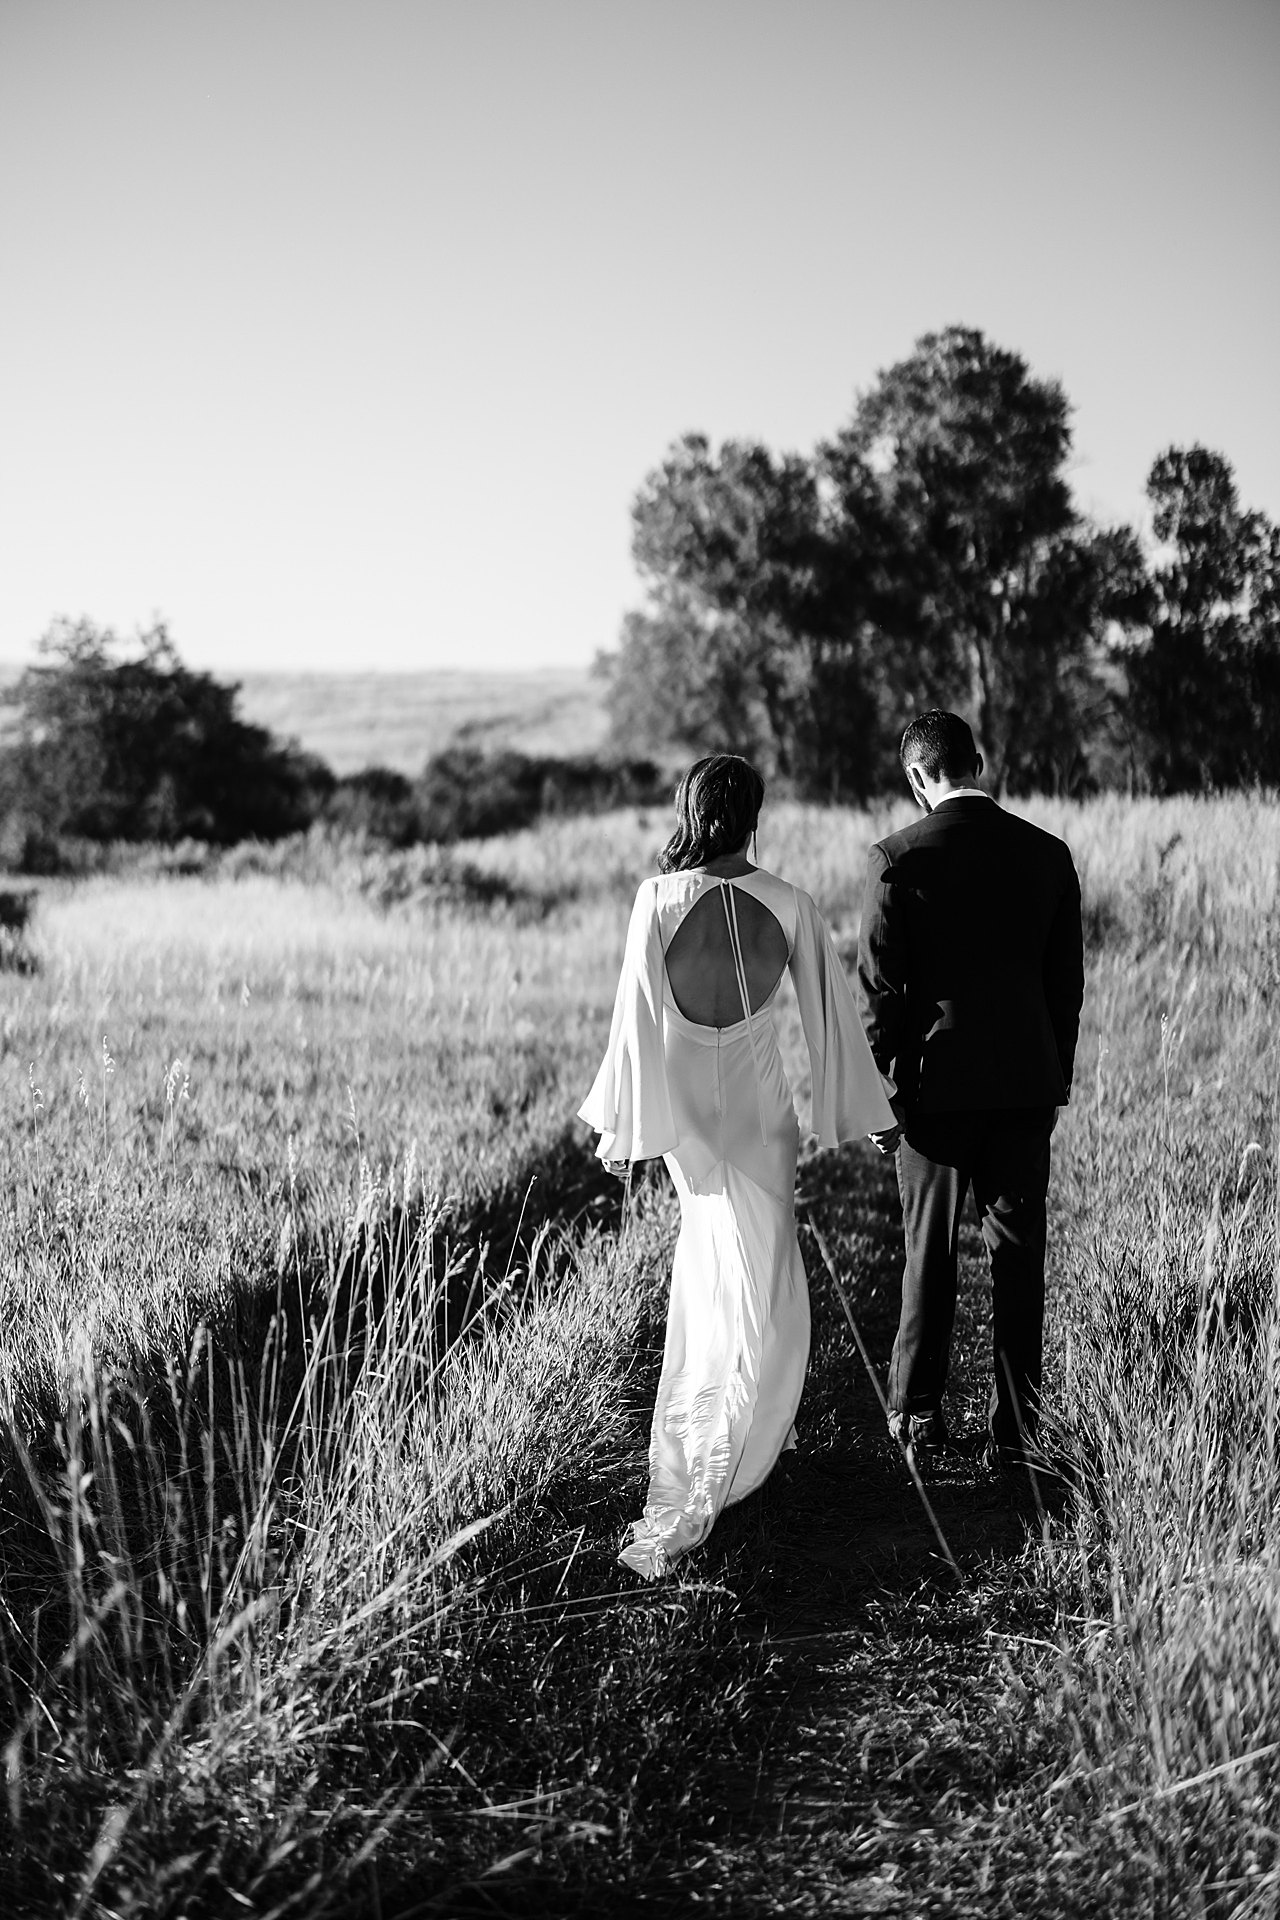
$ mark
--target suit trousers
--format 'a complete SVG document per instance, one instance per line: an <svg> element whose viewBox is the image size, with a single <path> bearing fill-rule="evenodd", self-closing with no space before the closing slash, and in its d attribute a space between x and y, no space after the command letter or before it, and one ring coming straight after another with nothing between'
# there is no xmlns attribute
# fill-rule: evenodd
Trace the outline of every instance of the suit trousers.
<svg viewBox="0 0 1280 1920"><path fill-rule="evenodd" d="M888 1397L891 1410L923 1415L940 1411L946 1382L956 1304L959 1225L967 1193L971 1187L991 1272L994 1372L988 1428L997 1444L1016 1447L1022 1438L1034 1439L1038 1426L1045 1296L1046 1206L1050 1164L1050 1138L1057 1109L1051 1106L920 1113L909 1119L897 1151L897 1171L904 1218L905 1261L900 1322L891 1362Z"/></svg>

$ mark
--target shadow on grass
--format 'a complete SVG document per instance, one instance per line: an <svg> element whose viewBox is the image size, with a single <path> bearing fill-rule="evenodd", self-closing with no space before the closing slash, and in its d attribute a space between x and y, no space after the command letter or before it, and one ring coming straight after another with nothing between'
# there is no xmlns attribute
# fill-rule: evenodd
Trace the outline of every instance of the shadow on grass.
<svg viewBox="0 0 1280 1920"><path fill-rule="evenodd" d="M541 1284L551 1283L572 1258L572 1242L557 1229L585 1221L618 1224L622 1192L587 1151L579 1129L566 1128L471 1212L434 1208L427 1202L388 1208L344 1233L316 1234L295 1245L284 1272L243 1274L205 1320L192 1319L183 1352L143 1352L97 1372L67 1399L50 1380L25 1395L21 1409L0 1422L0 1654L21 1709L23 1690L82 1626L85 1607L125 1569L138 1585L147 1640L138 1656L198 1660L219 1614L253 1518L256 1488L246 1487L247 1462L272 1455L276 1483L285 1490L298 1470L296 1404L304 1390L325 1400L316 1415L341 1426L342 1402L354 1392L398 1290L416 1289L413 1311L431 1317L421 1344L423 1379L455 1343L511 1307L535 1257ZM326 1351L318 1382L313 1362L318 1342Z"/></svg>
<svg viewBox="0 0 1280 1920"><path fill-rule="evenodd" d="M138 1775L176 1697L195 1678L226 1609L267 1588L281 1597L269 1631L287 1632L288 1580L272 1573L291 1555L291 1487L308 1468L289 1417L318 1344L332 1355L308 1435L345 1432L342 1396L357 1392L407 1294L434 1271L450 1281L426 1307L438 1315L443 1348L510 1307L535 1259L538 1288L554 1285L566 1221L619 1220L623 1196L568 1130L473 1218L394 1208L332 1244L302 1243L284 1279L245 1280L180 1357L144 1356L126 1371L89 1376L69 1406L26 1404L23 1433L10 1424L0 1454L0 1722L22 1730L25 1781L39 1770L46 1702L76 1693L64 1738L93 1758L93 1786L78 1782L85 1803ZM644 1783L736 1718L741 1650L718 1622L724 1599L622 1591L610 1556L583 1542L578 1510L590 1488L568 1477L469 1547L445 1628L424 1624L425 1648L409 1675L421 1682L395 1727L356 1764L350 1740L326 1755L336 1807L367 1804L371 1783L413 1798L385 1860L392 1912L422 1902L423 1874L409 1855L418 1831L431 1887L465 1882L503 1852L508 1832L534 1830L551 1854L599 1836ZM256 1528L246 1462L272 1460L276 1497L255 1572L246 1584L242 1556ZM0 1838L0 1887L38 1886L41 1852L15 1827L13 1852ZM467 1785L467 1770L430 1772L460 1737L485 1791ZM669 1702L649 1702L627 1719L648 1676L677 1676ZM606 1470L605 1506L625 1500L619 1474ZM672 1614L700 1623L670 1648ZM79 1840L60 1832L60 1859L74 1861ZM721 1668L718 1706L700 1683ZM433 1630L449 1640L447 1659L432 1652ZM171 1816L185 1835L197 1808ZM600 1531L611 1534L621 1514L608 1511ZM506 1287L496 1298L487 1281L496 1271ZM123 1579L127 1604L110 1599Z"/></svg>
<svg viewBox="0 0 1280 1920"><path fill-rule="evenodd" d="M892 1165L857 1149L814 1165L821 1180L801 1210L801 1234L813 1303L813 1346L797 1453L786 1458L758 1496L726 1515L709 1556L738 1593L744 1618L773 1656L756 1714L761 1736L753 1770L728 1768L724 1776L723 1890L708 1902L714 1911L772 1912L780 1884L804 1860L809 1899L836 1911L913 1913L919 1909L899 1875L917 1837L937 1823L939 1801L988 1801L1024 1764L1019 1738L1000 1710L1000 1634L1046 1631L1047 1601L1031 1589L1018 1568L1043 1516L1027 1479L992 1476L980 1462L990 1378L989 1279L977 1227L966 1220L948 1409L952 1429L968 1449L938 1468L926 1487L932 1518L905 1469L807 1223L821 1229L883 1388L897 1324L902 1254L900 1205ZM935 1532L935 1520L960 1571L955 1573Z"/></svg>
<svg viewBox="0 0 1280 1920"><path fill-rule="evenodd" d="M635 1589L611 1559L620 1493L643 1479L643 1434L660 1356L661 1326L646 1330L636 1368L636 1471L603 1491L568 1474L546 1489L529 1520L545 1549L536 1560L508 1537L509 1572L490 1567L511 1620L508 1668L497 1633L464 1705L473 1741L497 1743L479 1777L513 1783L509 1825L450 1785L447 1799L410 1810L369 1870L367 1901L351 1882L341 1910L374 1914L777 1913L782 1892L818 1911L846 1887L851 1911L899 1911L889 1873L911 1825L932 1820L940 1793L990 1794L1017 1753L990 1725L991 1647L979 1595L994 1566L1019 1554L1035 1515L965 1464L933 1485L930 1496L968 1585L958 1586L899 1461L811 1237L803 1234L814 1303L813 1358L801 1419L801 1444L757 1495L724 1515L705 1550L659 1589ZM172 1368L134 1377L113 1426L119 1495L102 1507L100 1545L122 1526L145 1554L156 1510L146 1487L131 1483L131 1421L144 1422L176 1489L190 1561L153 1572L189 1589L185 1617L192 1658L217 1612L226 1561L208 1553L211 1538L234 1550L244 1524L233 1439L235 1407L250 1404L272 1419L290 1404L306 1339L326 1312L345 1365L333 1374L334 1394L350 1392L394 1294L392 1278L412 1246L446 1283L435 1305L442 1348L462 1338L494 1304L486 1282L520 1275L540 1246L555 1270L554 1230L572 1219L622 1224L624 1197L569 1128L466 1219L391 1209L334 1248L302 1245L287 1283L245 1282L175 1388ZM901 1232L891 1168L857 1151L813 1163L802 1215L818 1223L847 1287L873 1360L883 1374L896 1321ZM966 1416L985 1401L985 1290L968 1241L952 1400ZM59 1622L57 1554L40 1582L27 1555L27 1611L42 1605L42 1646L75 1629L73 1606ZM460 1839L445 1884L439 1844L441 1821L502 1837L500 1843ZM524 1811L517 1796L544 1778L574 1783ZM579 1552L561 1546L586 1516L592 1537ZM173 1616L159 1609L156 1624L173 1659ZM586 1752L605 1755L600 1773L583 1773ZM23 1523L37 1532L48 1518L36 1509ZM670 1252L659 1230L652 1239L658 1261Z"/></svg>
<svg viewBox="0 0 1280 1920"><path fill-rule="evenodd" d="M761 1491L723 1514L707 1544L666 1583L674 1594L699 1581L730 1596L725 1628L753 1662L743 1722L731 1744L701 1768L695 1798L638 1800L626 1855L584 1848L570 1861L552 1860L536 1848L447 1909L460 1914L772 1915L781 1912L917 1913L920 1906L898 1875L916 1835L937 1822L940 1799L988 1803L1026 1764L1018 1733L1000 1709L999 1634L1046 1630L1047 1601L1020 1576L1019 1563L1041 1520L1029 1483L988 1476L976 1450L939 1470L927 1494L962 1578L949 1565L894 1443L808 1225L816 1224L828 1245L882 1384L896 1330L901 1268L901 1215L892 1165L856 1148L810 1162L801 1177L801 1238L813 1302L813 1342L796 1452L786 1455ZM978 1439L984 1432L990 1361L987 1274L977 1227L966 1227L949 1405L954 1426ZM383 1888L384 1912L408 1911Z"/></svg>

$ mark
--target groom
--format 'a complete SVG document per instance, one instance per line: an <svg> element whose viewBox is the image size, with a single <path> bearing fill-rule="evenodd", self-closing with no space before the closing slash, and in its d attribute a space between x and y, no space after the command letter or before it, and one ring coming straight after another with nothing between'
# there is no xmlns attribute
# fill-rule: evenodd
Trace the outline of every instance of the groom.
<svg viewBox="0 0 1280 1920"><path fill-rule="evenodd" d="M925 816L870 849L859 949L863 1024L899 1125L872 1138L883 1153L895 1152L906 1240L901 1313L889 1377L890 1432L917 1463L927 1464L950 1444L942 1410L956 1300L958 1231L967 1191L972 1190L991 1271L994 1355L988 1458L1001 1465L1034 1464L1041 1381L1047 1198L1051 1133L1069 1093L1083 991L1080 889L1066 843L1001 809L978 785L983 763L968 725L954 713L932 710L908 725L900 749L903 771Z"/></svg>

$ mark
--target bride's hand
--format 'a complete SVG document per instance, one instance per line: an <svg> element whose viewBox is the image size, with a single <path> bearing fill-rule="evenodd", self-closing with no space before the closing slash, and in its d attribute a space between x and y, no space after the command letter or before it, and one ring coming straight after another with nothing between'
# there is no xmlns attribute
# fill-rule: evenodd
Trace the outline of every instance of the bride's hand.
<svg viewBox="0 0 1280 1920"><path fill-rule="evenodd" d="M616 1160L605 1159L602 1163L606 1171L616 1178L625 1179L628 1175L630 1163L626 1159Z"/></svg>

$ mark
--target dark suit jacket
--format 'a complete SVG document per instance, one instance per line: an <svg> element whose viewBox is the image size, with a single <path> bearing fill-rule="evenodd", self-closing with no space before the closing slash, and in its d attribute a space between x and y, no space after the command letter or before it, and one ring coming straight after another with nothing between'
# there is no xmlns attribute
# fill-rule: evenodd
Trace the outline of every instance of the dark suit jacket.
<svg viewBox="0 0 1280 1920"><path fill-rule="evenodd" d="M948 800L870 850L859 946L859 977L864 1023L874 1058L891 1094L910 1112L1064 1104L1069 1096L1083 991L1083 960L1079 882L1066 843L1004 810L987 797Z"/></svg>

